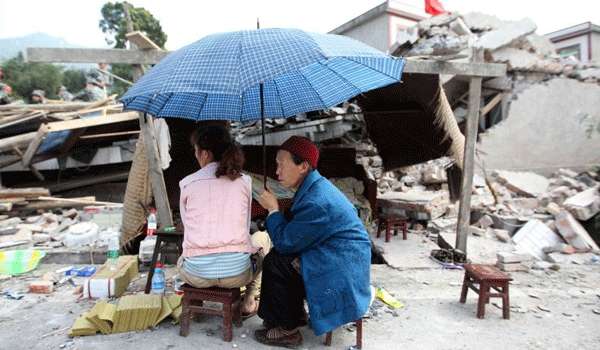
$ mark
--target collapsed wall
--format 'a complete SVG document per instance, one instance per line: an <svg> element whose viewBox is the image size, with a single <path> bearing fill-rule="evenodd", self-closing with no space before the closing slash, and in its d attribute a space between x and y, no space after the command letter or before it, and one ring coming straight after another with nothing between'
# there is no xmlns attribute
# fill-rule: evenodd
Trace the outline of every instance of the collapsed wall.
<svg viewBox="0 0 600 350"><path fill-rule="evenodd" d="M546 82L534 84L514 96L510 104L507 118L480 135L479 149L488 169L530 170L544 174L549 174L562 167L577 168L581 169L600 164L600 86L566 78L554 78Z"/></svg>

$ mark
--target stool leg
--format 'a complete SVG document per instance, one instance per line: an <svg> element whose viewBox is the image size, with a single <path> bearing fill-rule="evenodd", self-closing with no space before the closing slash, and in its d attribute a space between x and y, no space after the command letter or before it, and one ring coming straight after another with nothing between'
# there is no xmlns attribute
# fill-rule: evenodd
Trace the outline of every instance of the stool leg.
<svg viewBox="0 0 600 350"><path fill-rule="evenodd" d="M328 332L326 335L325 341L324 344L326 346L331 346L332 340L332 332Z"/></svg>
<svg viewBox="0 0 600 350"><path fill-rule="evenodd" d="M385 242L389 242L391 237L391 224L390 222L386 220L386 231Z"/></svg>
<svg viewBox="0 0 600 350"><path fill-rule="evenodd" d="M469 283L469 277L467 272L465 272L460 299L459 301L464 304L466 301L468 291L469 287L468 285Z"/></svg>
<svg viewBox="0 0 600 350"><path fill-rule="evenodd" d="M382 219L378 219L377 232L376 238L379 238L380 237L383 226L383 221Z"/></svg>
<svg viewBox="0 0 600 350"><path fill-rule="evenodd" d="M158 237L157 236L155 246L153 252L150 269L148 273L145 289L145 294L149 294L151 289L151 283L155 267L162 242L162 240Z"/></svg>
<svg viewBox="0 0 600 350"><path fill-rule="evenodd" d="M362 349L362 342L363 328L363 323L362 319L360 319L355 322L356 326L356 348L358 349Z"/></svg>
<svg viewBox="0 0 600 350"><path fill-rule="evenodd" d="M503 302L503 318L506 319L510 319L510 312L509 291L509 284L507 281L506 283L502 289L502 293L503 297L502 296Z"/></svg>
<svg viewBox="0 0 600 350"><path fill-rule="evenodd" d="M192 316L189 308L190 304L190 300L184 296L182 303L182 312L180 322L180 336L184 336L185 337L189 334L190 328L190 324L191 318Z"/></svg>
<svg viewBox="0 0 600 350"><path fill-rule="evenodd" d="M242 327L241 308L241 302L238 298L238 301L234 304L233 311L233 323L237 328Z"/></svg>
<svg viewBox="0 0 600 350"><path fill-rule="evenodd" d="M487 282L483 281L481 281L479 290L479 294L477 312L477 318L484 319L486 300L487 302L489 291L489 287Z"/></svg>
<svg viewBox="0 0 600 350"><path fill-rule="evenodd" d="M402 223L403 236L403 240L407 240L407 223L408 222L404 221Z"/></svg>
<svg viewBox="0 0 600 350"><path fill-rule="evenodd" d="M232 340L233 335L232 324L232 305L228 303L224 303L223 306L223 337L224 341L229 342L233 341Z"/></svg>

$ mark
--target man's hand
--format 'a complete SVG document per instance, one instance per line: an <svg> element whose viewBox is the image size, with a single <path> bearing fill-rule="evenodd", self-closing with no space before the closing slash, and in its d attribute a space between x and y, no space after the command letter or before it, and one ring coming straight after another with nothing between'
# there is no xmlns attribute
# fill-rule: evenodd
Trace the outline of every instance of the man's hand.
<svg viewBox="0 0 600 350"><path fill-rule="evenodd" d="M261 206L269 211L269 212L279 210L279 207L277 199L268 189L263 192L257 200Z"/></svg>

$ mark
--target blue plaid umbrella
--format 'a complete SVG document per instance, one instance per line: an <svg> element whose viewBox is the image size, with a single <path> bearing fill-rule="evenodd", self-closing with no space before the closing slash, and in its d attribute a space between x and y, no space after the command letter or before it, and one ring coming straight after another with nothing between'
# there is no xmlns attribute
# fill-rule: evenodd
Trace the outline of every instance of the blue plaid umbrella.
<svg viewBox="0 0 600 350"><path fill-rule="evenodd" d="M397 82L401 79L404 60L393 58L365 44L344 36L310 33L295 29L261 29L210 35L167 56L131 87L121 99L126 109L149 113L157 117L177 117L195 120L226 120L247 122L265 118L289 117L301 113L329 108L348 100L361 93Z"/></svg>

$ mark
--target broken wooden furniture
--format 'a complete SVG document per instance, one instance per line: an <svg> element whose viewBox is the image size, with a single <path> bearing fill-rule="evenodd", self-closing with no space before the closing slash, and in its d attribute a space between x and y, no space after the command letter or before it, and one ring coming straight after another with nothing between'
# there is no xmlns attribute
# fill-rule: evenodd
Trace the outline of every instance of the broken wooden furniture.
<svg viewBox="0 0 600 350"><path fill-rule="evenodd" d="M180 335L186 337L189 333L190 323L194 314L207 315L214 315L223 317L223 340L231 343L233 336L232 324L238 327L242 327L241 308L241 296L239 288L229 289L213 287L209 288L195 288L185 283L182 287L183 292L182 309L182 313L180 321ZM223 305L221 310L207 307L203 305L205 301L220 303Z"/></svg>
<svg viewBox="0 0 600 350"><path fill-rule="evenodd" d="M164 257L166 253L177 253L180 257L182 254L183 231L177 231L170 232L160 229L156 232L156 241L153 253L149 272L148 273L145 289L145 294L150 294L152 279L154 272L154 267L158 259L159 254L161 254L161 261L164 261ZM170 248L169 245L175 245L175 248Z"/></svg>
<svg viewBox="0 0 600 350"><path fill-rule="evenodd" d="M356 331L356 345L352 348L358 349L362 349L362 338L363 328L362 330L363 323L362 318L360 319L355 321ZM332 335L333 331L331 331L326 334L324 345L329 346L331 346L332 339Z"/></svg>
<svg viewBox="0 0 600 350"><path fill-rule="evenodd" d="M394 235L398 235L398 230L402 230L402 234L403 240L407 240L407 229L408 225L406 217L397 216L388 214L389 215L379 215L378 219L377 234L376 238L379 238L381 234L381 231L385 231L385 242L389 242L392 235L392 230L394 233Z"/></svg>
<svg viewBox="0 0 600 350"><path fill-rule="evenodd" d="M465 272L460 301L461 304L466 302L467 293L469 288L473 290L479 295L477 309L477 318L484 319L485 308L485 304L489 303L489 299L492 297L502 298L503 319L510 319L509 287L509 283L512 279L510 276L504 273L494 266L490 265L476 264L464 264ZM491 293L490 288L494 290L499 293ZM479 285L478 289L475 284Z"/></svg>

